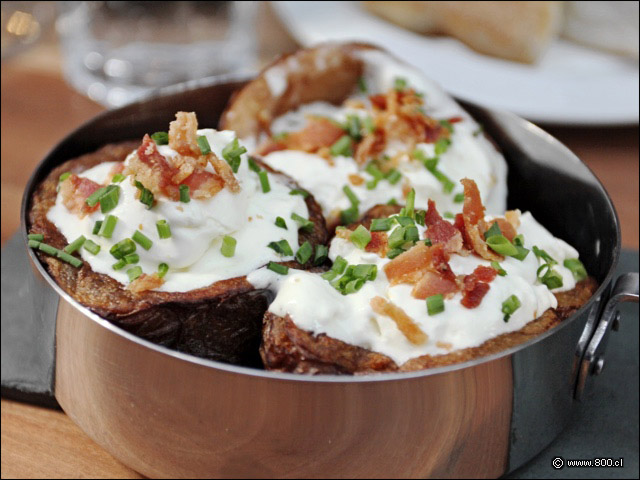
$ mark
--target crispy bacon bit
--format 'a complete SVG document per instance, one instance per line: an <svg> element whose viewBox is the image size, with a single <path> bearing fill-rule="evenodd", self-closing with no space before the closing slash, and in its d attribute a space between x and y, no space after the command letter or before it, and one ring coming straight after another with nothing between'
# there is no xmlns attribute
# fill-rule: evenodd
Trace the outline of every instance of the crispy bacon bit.
<svg viewBox="0 0 640 480"><path fill-rule="evenodd" d="M484 219L485 213L485 208L483 204L481 198L477 185L474 181L464 177L461 182L464 187L464 195L463 214L469 221L472 225L477 225L479 221Z"/></svg>
<svg viewBox="0 0 640 480"><path fill-rule="evenodd" d="M452 123L457 123L463 121L464 119L462 117L458 116L447 119L449 120L448 121L448 122L454 124Z"/></svg>
<svg viewBox="0 0 640 480"><path fill-rule="evenodd" d="M490 289L489 283L495 278L497 273L493 268L484 266L478 266L471 274L464 277L463 284L463 297L460 304L470 309L479 306L483 298Z"/></svg>
<svg viewBox="0 0 640 480"><path fill-rule="evenodd" d="M130 283L126 288L131 291L135 293L139 293L145 291L152 290L158 288L163 285L164 279L160 277L157 273L150 274L152 275L143 274L139 277Z"/></svg>
<svg viewBox="0 0 640 480"><path fill-rule="evenodd" d="M365 251L373 253L377 253L381 257L385 258L388 251L388 236L386 232L380 231L371 232L371 240L365 248Z"/></svg>
<svg viewBox="0 0 640 480"><path fill-rule="evenodd" d="M219 175L204 171L197 171L192 174L181 183L189 186L190 197L196 199L203 199L210 198L224 188L225 184L224 180Z"/></svg>
<svg viewBox="0 0 640 480"><path fill-rule="evenodd" d="M368 96L371 103L374 107L379 109L382 110L386 109L387 103L387 99L385 95L383 94L378 94L374 95Z"/></svg>
<svg viewBox="0 0 640 480"><path fill-rule="evenodd" d="M136 155L131 157L125 171L125 175L133 175L135 179L140 182L155 195L164 195L175 201L179 200L179 192L178 185L172 182L173 178L179 171L171 165L164 156L158 152L155 142L147 135L145 135Z"/></svg>
<svg viewBox="0 0 640 480"><path fill-rule="evenodd" d="M171 122L168 135L169 137L169 146L183 156L196 157L200 155L200 149L197 143L197 128L198 124L195 112L176 112L176 120Z"/></svg>
<svg viewBox="0 0 640 480"><path fill-rule="evenodd" d="M93 207L89 207L86 203L86 199L97 190L101 188L100 185L86 178L72 174L60 184L60 193L63 204L70 212L78 215L82 218L91 212L96 211L99 207L99 203Z"/></svg>
<svg viewBox="0 0 640 480"><path fill-rule="evenodd" d="M438 294L449 296L457 292L458 288L456 281L438 274L427 271L414 287L412 291L412 297L419 299L425 299L430 296Z"/></svg>
<svg viewBox="0 0 640 480"><path fill-rule="evenodd" d="M358 186L363 184L365 180L362 176L355 174L350 174L348 177L351 184Z"/></svg>
<svg viewBox="0 0 640 480"><path fill-rule="evenodd" d="M234 175L230 165L225 161L220 159L215 153L211 152L211 153L207 155L207 158L217 173L222 177L223 185L226 185L231 191L235 193L239 192L240 188L239 184L237 180Z"/></svg>
<svg viewBox="0 0 640 480"><path fill-rule="evenodd" d="M430 198L428 201L428 208L425 217L425 225L427 226L426 237L430 239L433 244L442 243L448 253L459 252L463 246L463 240L461 232L453 225L441 217L437 210L434 202Z"/></svg>
<svg viewBox="0 0 640 480"><path fill-rule="evenodd" d="M449 256L445 251L443 245L437 244L430 247L421 242L417 244L409 250L401 254L386 265L385 264L384 271L392 286L401 283L417 284L426 272L430 271L445 279L455 282L455 277L448 263Z"/></svg>
<svg viewBox="0 0 640 480"><path fill-rule="evenodd" d="M417 345L423 344L428 340L428 336L421 330L411 317L408 316L401 308L379 296L376 296L369 302L373 310L380 315L388 316L395 322L398 328L412 344Z"/></svg>
<svg viewBox="0 0 640 480"><path fill-rule="evenodd" d="M453 345L451 343L447 342L436 341L436 347L448 350L452 350L453 349Z"/></svg>
<svg viewBox="0 0 640 480"><path fill-rule="evenodd" d="M350 240L352 232L350 229L342 227L338 227L335 231L335 237L341 238L346 240Z"/></svg>

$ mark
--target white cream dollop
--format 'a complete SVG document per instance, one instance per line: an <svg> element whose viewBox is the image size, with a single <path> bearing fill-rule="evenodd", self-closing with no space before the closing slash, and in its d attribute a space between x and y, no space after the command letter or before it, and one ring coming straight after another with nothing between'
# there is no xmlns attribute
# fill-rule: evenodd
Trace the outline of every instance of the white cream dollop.
<svg viewBox="0 0 640 480"><path fill-rule="evenodd" d="M267 246L271 241L287 240L295 254L298 244L298 226L290 216L294 213L308 219L309 212L302 196L290 195L291 187L282 175L268 174L271 190L263 194L257 174L249 169L246 154L241 156L241 164L236 176L241 188L237 194L225 188L209 199L202 200L192 199L187 203L175 202L163 197L156 197L156 203L150 210L135 197L137 189L129 176L122 181L118 205L108 213L117 217L118 221L110 239L91 234L95 223L105 217L99 210L81 219L67 210L59 194L54 207L47 212L47 217L70 242L82 235L100 245L100 252L94 256L83 248L79 251L84 261L88 262L94 271L110 276L124 285L129 283L126 267L117 271L111 267L117 260L108 252L114 244L133 235L137 229L154 242L149 251L137 245L136 252L141 257L138 264L147 275L156 272L160 263L167 263L170 268L164 279L165 283L157 290L171 292L183 292L205 287L217 281L245 275L271 261L293 260L293 256L282 256ZM214 153L222 159L222 149L236 137L233 132L202 129L197 133L206 137ZM109 184L114 163L108 161L83 172L79 175L103 185ZM227 234L237 241L234 257L224 257L221 252L222 238ZM155 222L165 219L171 228L171 238L160 240ZM168 157L177 154L167 146L159 146L159 152ZM285 219L288 229L283 229L275 225L277 215ZM209 164L207 170L214 171Z"/></svg>
<svg viewBox="0 0 640 480"><path fill-rule="evenodd" d="M257 271L248 276L248 280L257 287L273 289L278 292L268 311L280 316L288 315L299 328L318 334L323 333L333 338L387 355L399 365L410 359L424 355L440 355L456 350L480 345L489 339L504 333L517 331L549 309L557 307L557 300L551 291L537 280L536 272L541 262L531 251L523 261L507 256L501 265L508 275L495 277L478 308L468 309L461 304L462 294L458 293L444 301L445 311L429 317L425 300L416 299L411 295L412 285L403 284L391 286L384 272L384 267L390 260L359 249L350 241L337 237L332 242L329 255L333 261L340 255L350 264L373 264L377 266L377 278L373 281L367 281L357 293L342 295L318 274L297 270L290 270L287 276L279 276L263 269ZM564 241L554 237L527 212L521 215L518 233L523 234L526 248L531 249L534 245L546 251L559 263L553 267L563 276L563 286L553 291L569 290L575 287L575 281L570 271L562 265L566 258L578 258L578 252ZM428 341L420 345L411 344L389 317L378 315L369 304L374 296L380 296L402 308L428 336ZM478 265L490 266L490 262L474 255L464 256L454 254L448 263L456 275L471 274ZM505 323L501 304L512 295L516 295L522 304ZM418 227L422 239L425 227Z"/></svg>

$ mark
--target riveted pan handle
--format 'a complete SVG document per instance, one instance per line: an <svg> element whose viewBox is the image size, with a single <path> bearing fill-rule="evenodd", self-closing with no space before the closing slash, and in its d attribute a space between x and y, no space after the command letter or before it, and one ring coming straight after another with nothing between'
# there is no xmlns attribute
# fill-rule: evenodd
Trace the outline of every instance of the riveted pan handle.
<svg viewBox="0 0 640 480"><path fill-rule="evenodd" d="M618 310L618 304L622 302L639 302L639 276L638 271L621 275L617 280L606 303L596 327L595 331L588 344L580 364L575 392L575 398L580 399L583 395L588 378L601 372L604 365L604 353L607 337L610 330L618 330L620 318L620 314Z"/></svg>

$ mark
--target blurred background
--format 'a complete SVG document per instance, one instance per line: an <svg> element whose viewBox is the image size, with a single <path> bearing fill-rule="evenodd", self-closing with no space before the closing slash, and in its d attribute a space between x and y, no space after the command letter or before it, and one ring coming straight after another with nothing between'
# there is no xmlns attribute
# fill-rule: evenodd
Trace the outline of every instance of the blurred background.
<svg viewBox="0 0 640 480"><path fill-rule="evenodd" d="M215 77L256 73L277 55L327 40L359 40L378 44L425 72L455 96L493 108L507 109L539 124L575 152L601 180L611 196L621 219L623 248L638 250L638 37L638 2L571 1L559 2L183 2L150 1L102 2L5 2L1 3L1 141L2 245L18 230L22 190L36 165L65 135L107 108L114 108L155 93L163 86ZM74 476L81 469L86 476L131 476L131 472L99 449L62 414L35 410L2 402L2 476L24 476L27 467L30 476Z"/></svg>

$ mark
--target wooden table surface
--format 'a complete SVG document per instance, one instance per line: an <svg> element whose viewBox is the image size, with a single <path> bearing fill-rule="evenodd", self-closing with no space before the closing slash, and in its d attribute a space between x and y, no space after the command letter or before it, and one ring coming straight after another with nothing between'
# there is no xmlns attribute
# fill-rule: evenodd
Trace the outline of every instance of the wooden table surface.
<svg viewBox="0 0 640 480"><path fill-rule="evenodd" d="M104 109L71 89L63 80L60 69L60 55L54 39L44 42L19 56L2 63L1 80L1 237L3 245L19 227L19 213L22 191L34 167L61 138L82 123ZM140 478L139 474L124 466L91 440L63 413L5 400L1 401L1 478L82 478L87 477ZM638 126L619 128L583 128L545 127L548 131L572 149L595 173L611 195L621 220L623 247L638 249ZM265 61L279 51L290 51L296 46L268 11L262 11L261 58Z"/></svg>

